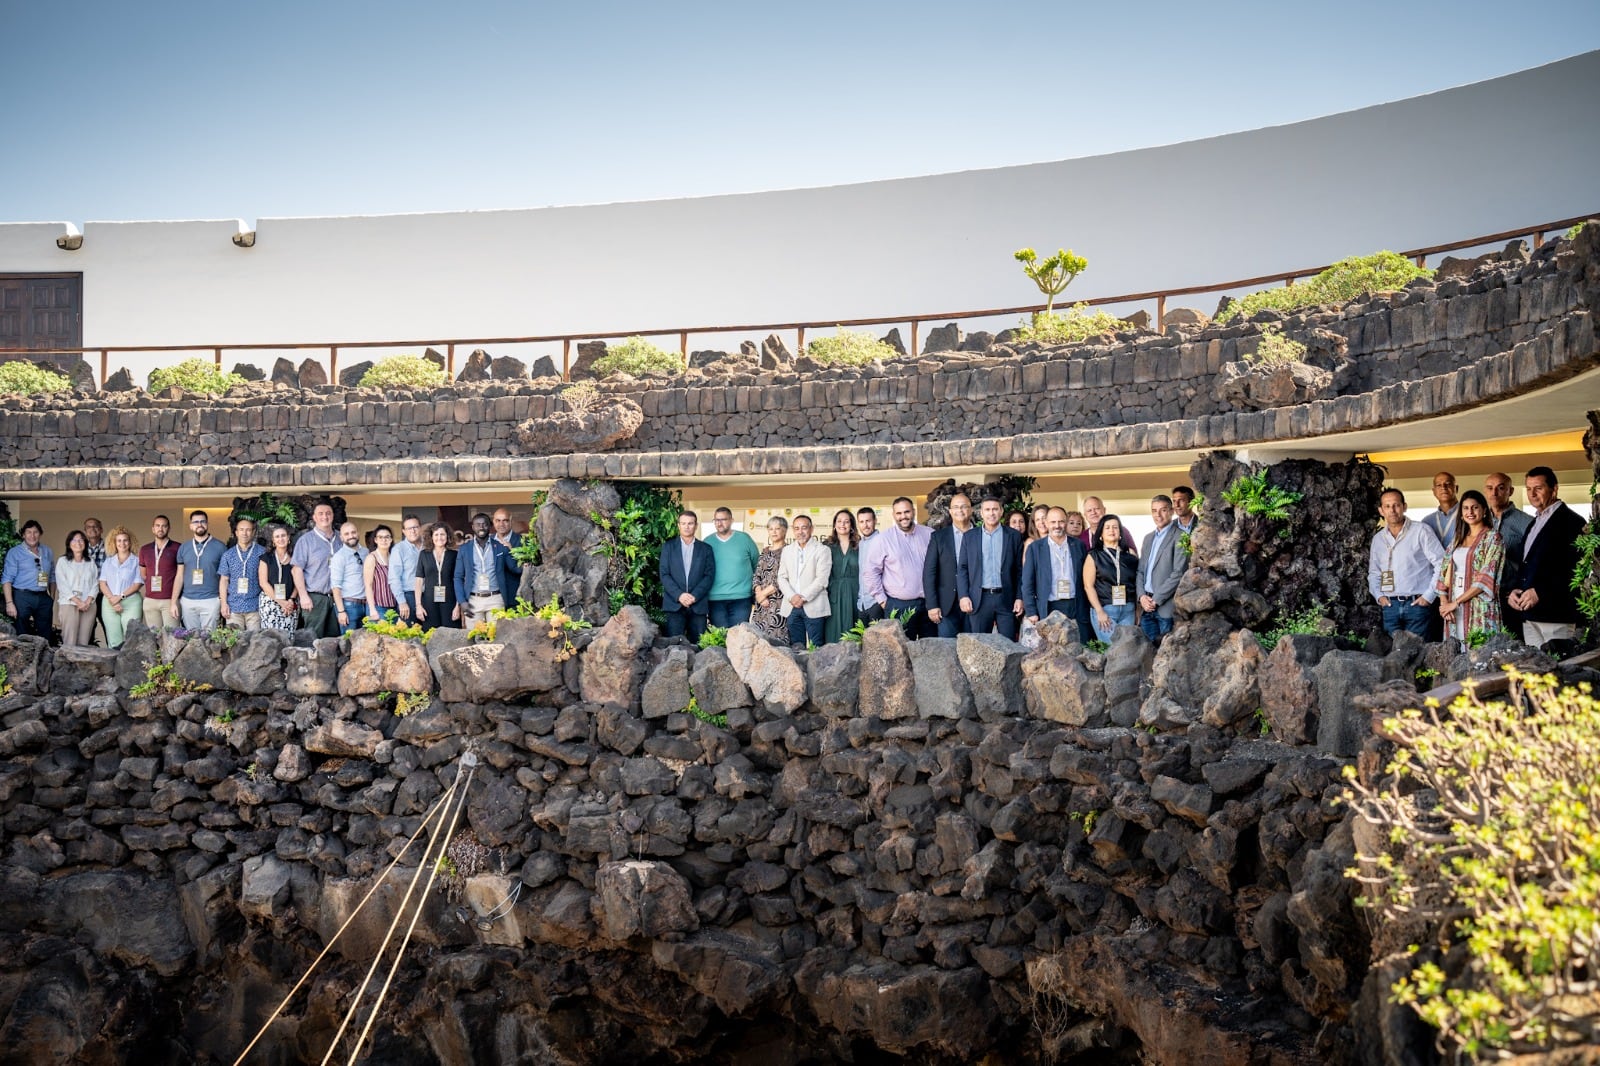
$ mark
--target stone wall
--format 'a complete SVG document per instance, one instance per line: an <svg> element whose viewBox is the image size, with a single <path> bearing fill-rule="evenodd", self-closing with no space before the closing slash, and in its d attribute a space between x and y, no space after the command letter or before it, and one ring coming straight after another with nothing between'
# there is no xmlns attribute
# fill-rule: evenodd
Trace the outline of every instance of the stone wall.
<svg viewBox="0 0 1600 1066"><path fill-rule="evenodd" d="M1457 410L1553 383L1595 365L1600 356L1590 311L1600 290L1600 234L1573 241L1556 240L1530 256L1517 246L1428 284L1288 316L1269 311L1225 327L1191 314L1159 336L1144 331L1069 350L992 344L983 351L947 351L861 369L826 369L787 357L774 337L762 351L704 359L684 377L605 383L600 408L629 414L593 434L569 409L554 378L491 381L409 392L251 384L222 399L126 392L0 401L0 433L14 443L10 469L0 472L0 490L400 483L416 479L474 481L572 476L668 479L676 476L811 472L1002 463L1173 449L1206 449L1372 427ZM1239 409L1233 384L1262 327L1273 323L1308 342L1318 382L1259 410Z"/></svg>

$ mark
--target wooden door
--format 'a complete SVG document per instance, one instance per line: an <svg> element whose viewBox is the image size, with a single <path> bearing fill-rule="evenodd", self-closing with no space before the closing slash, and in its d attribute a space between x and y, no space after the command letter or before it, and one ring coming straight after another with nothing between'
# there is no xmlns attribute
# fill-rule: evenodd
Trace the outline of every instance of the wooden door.
<svg viewBox="0 0 1600 1066"><path fill-rule="evenodd" d="M22 348L38 350L78 348L81 344L81 308L82 274L0 274L0 349ZM45 358L63 367L76 361L78 355L57 355Z"/></svg>

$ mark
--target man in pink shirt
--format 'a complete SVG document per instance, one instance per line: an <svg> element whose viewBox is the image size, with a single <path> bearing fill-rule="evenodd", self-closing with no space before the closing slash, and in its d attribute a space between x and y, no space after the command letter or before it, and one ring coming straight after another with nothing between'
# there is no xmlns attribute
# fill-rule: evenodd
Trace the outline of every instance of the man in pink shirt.
<svg viewBox="0 0 1600 1066"><path fill-rule="evenodd" d="M913 612L904 625L907 636L912 639L929 634L923 584L924 565L932 534L930 527L917 523L915 505L908 497L899 497L892 505L893 525L862 544L859 564L863 596L882 609L886 616L892 612L909 610Z"/></svg>

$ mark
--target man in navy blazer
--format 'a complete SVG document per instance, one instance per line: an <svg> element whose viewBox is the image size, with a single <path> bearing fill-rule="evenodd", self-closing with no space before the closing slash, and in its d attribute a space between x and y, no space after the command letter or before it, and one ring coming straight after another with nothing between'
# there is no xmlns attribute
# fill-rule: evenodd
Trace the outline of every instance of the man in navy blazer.
<svg viewBox="0 0 1600 1066"><path fill-rule="evenodd" d="M481 512L472 518L473 538L458 548L454 577L457 599L469 621L485 619L489 611L512 607L516 604L522 569L505 546L491 537L490 516Z"/></svg>
<svg viewBox="0 0 1600 1066"><path fill-rule="evenodd" d="M1088 600L1081 587L1086 550L1080 541L1066 534L1066 512L1061 507L1051 507L1046 518L1047 537L1033 542L1025 552L1022 576L1022 595L1026 620L1035 623L1057 610L1077 622L1080 640L1085 643L1094 638L1089 620Z"/></svg>
<svg viewBox="0 0 1600 1066"><path fill-rule="evenodd" d="M963 553L958 565L957 582L960 607L967 617L967 630L975 634L996 631L1015 641L1018 617L1023 607L1020 591L1022 571L1023 541L1020 533L1002 524L1003 506L997 498L987 498L980 505L982 527L964 538Z"/></svg>
<svg viewBox="0 0 1600 1066"><path fill-rule="evenodd" d="M705 631L709 606L709 595L715 579L715 561L711 546L697 539L698 519L695 512L685 510L678 518L679 536L666 543L661 550L660 567L666 636L686 636L696 643Z"/></svg>
<svg viewBox="0 0 1600 1066"><path fill-rule="evenodd" d="M964 629L965 614L960 602L957 579L961 556L968 549L976 531L971 522L972 506L966 494L957 493L949 501L951 524L933 531L923 566L923 587L929 622L937 627L937 637L955 637Z"/></svg>

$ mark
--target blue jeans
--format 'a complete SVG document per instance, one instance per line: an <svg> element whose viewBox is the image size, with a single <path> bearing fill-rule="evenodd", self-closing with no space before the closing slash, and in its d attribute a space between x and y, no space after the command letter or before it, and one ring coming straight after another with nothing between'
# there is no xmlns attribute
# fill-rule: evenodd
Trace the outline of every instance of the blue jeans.
<svg viewBox="0 0 1600 1066"><path fill-rule="evenodd" d="M1132 603L1120 605L1102 604L1110 623L1109 626L1103 627L1099 624L1098 616L1091 610L1090 618L1096 637L1103 642L1109 643L1113 638L1116 627L1134 624L1135 609Z"/></svg>
<svg viewBox="0 0 1600 1066"><path fill-rule="evenodd" d="M723 628L729 628L749 621L750 615L754 602L753 596L740 599L713 599L708 601L709 611L709 624Z"/></svg>
<svg viewBox="0 0 1600 1066"><path fill-rule="evenodd" d="M1140 620L1141 628L1149 639L1155 643L1159 643L1162 638L1172 630L1174 623L1174 619L1161 617L1158 612L1144 612Z"/></svg>
<svg viewBox="0 0 1600 1066"><path fill-rule="evenodd" d="M677 609L664 611L664 633L669 637L685 636L691 644L697 643L706 630L707 614L696 613L681 606Z"/></svg>
<svg viewBox="0 0 1600 1066"><path fill-rule="evenodd" d="M788 617L787 622L788 637L791 645L810 645L819 647L824 643L826 616L813 618L805 615L803 608L795 608Z"/></svg>
<svg viewBox="0 0 1600 1066"><path fill-rule="evenodd" d="M367 616L367 604L363 601L347 600L342 601L347 622L341 627L343 633L347 634L362 628L362 620Z"/></svg>
<svg viewBox="0 0 1600 1066"><path fill-rule="evenodd" d="M955 637L965 630L967 617L957 604L950 611L942 613L940 621L934 625L929 618L928 624L934 626L936 635L940 637Z"/></svg>
<svg viewBox="0 0 1600 1066"><path fill-rule="evenodd" d="M1431 620L1438 615L1433 605L1417 606L1410 602L1412 598L1408 597L1403 603L1391 598L1390 606L1382 607L1383 628L1387 634L1405 630L1427 639Z"/></svg>

